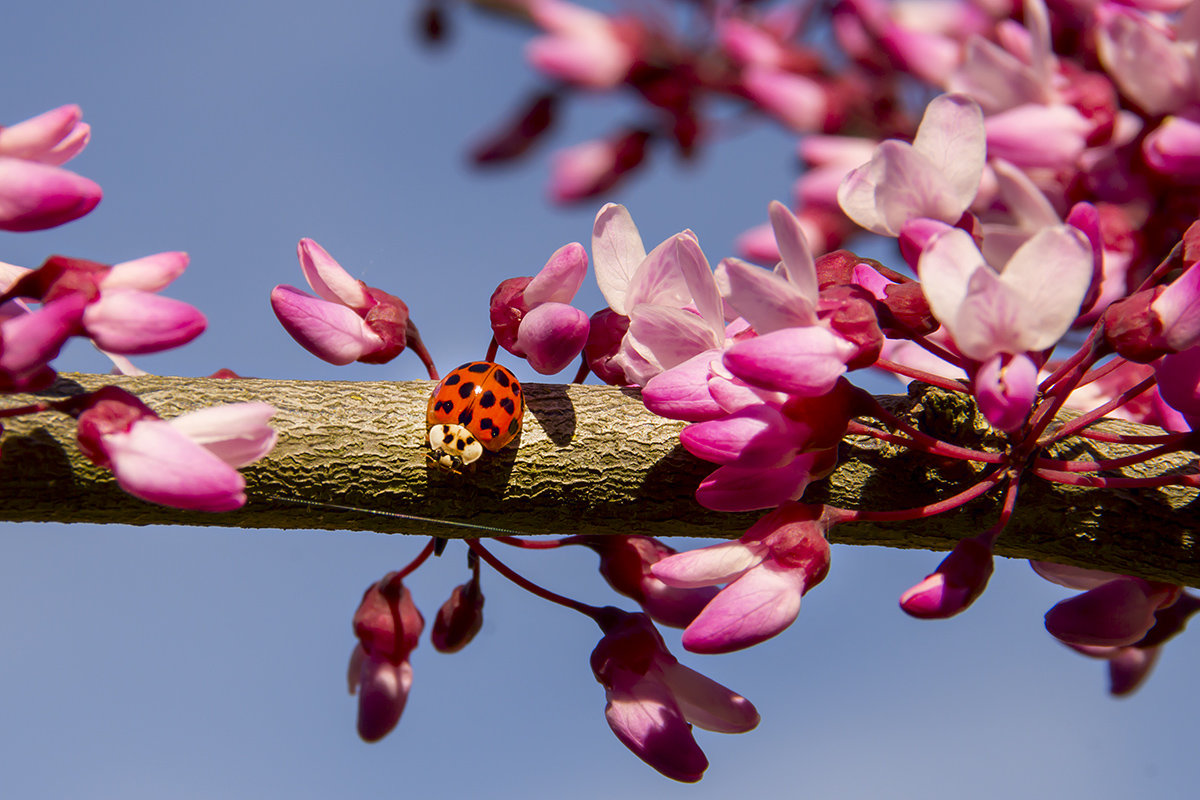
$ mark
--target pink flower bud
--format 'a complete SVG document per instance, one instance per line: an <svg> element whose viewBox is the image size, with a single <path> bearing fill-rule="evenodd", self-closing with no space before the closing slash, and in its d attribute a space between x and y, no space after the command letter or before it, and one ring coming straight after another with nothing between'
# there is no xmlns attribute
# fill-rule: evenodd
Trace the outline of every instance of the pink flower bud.
<svg viewBox="0 0 1200 800"><path fill-rule="evenodd" d="M45 388L54 382L56 374L49 364L59 353L63 345L70 336L78 332L86 302L82 295L69 294L44 304L40 309L0 320L0 391L31 391Z"/></svg>
<svg viewBox="0 0 1200 800"><path fill-rule="evenodd" d="M479 575L476 571L469 581L454 588L451 595L440 608L435 618L431 633L431 643L439 652L448 653L457 652L469 644L482 627L484 598L480 588Z"/></svg>
<svg viewBox="0 0 1200 800"><path fill-rule="evenodd" d="M589 321L589 335L584 350L584 355L592 372L601 380L609 385L626 386L631 384L620 365L613 361L629 328L629 318L616 312L608 307L593 314Z"/></svg>
<svg viewBox="0 0 1200 800"><path fill-rule="evenodd" d="M900 606L909 615L924 619L944 619L955 615L966 609L982 594L993 571L993 564L991 546L977 537L960 541L953 550L941 563L935 572L901 595Z"/></svg>
<svg viewBox="0 0 1200 800"><path fill-rule="evenodd" d="M23 232L52 228L86 215L101 201L102 193L100 186L88 179L61 168L35 162L0 156L0 230Z"/></svg>
<svg viewBox="0 0 1200 800"><path fill-rule="evenodd" d="M1057 638L1069 644L1100 646L1123 646L1139 642L1156 623L1155 613L1160 606L1174 601L1178 596L1178 587L1131 577L1120 577L1057 604L1046 613L1045 622L1048 631Z"/></svg>
<svg viewBox="0 0 1200 800"><path fill-rule="evenodd" d="M474 163L482 165L509 161L525 154L553 126L559 97L554 92L543 92L537 94L519 109L513 118L504 122L501 126L472 148L470 157Z"/></svg>
<svg viewBox="0 0 1200 800"><path fill-rule="evenodd" d="M646 147L651 134L643 130L626 130L608 139L589 141L560 151L554 155L549 191L552 199L559 203L567 203L595 197L610 190L627 174L640 166L646 155Z"/></svg>

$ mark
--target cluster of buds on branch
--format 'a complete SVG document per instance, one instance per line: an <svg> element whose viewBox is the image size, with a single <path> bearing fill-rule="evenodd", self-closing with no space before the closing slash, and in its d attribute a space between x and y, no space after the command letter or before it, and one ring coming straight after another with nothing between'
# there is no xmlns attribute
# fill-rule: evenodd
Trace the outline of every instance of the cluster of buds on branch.
<svg viewBox="0 0 1200 800"><path fill-rule="evenodd" d="M166 351L186 344L203 332L208 322L192 305L157 294L184 272L189 260L185 252L166 252L112 265L53 255L35 270L0 262L0 393L35 392L51 387L58 375L51 364L71 337L86 339L111 358L119 371L137 372L127 357ZM245 504L244 480L236 470L267 454L275 443L275 433L266 423L275 410L265 403L243 403L200 410L166 421L124 389L110 386L85 394L0 410L0 419L47 412L64 413L76 418L78 445L89 461L112 472L120 488L146 501L184 509L224 512ZM77 155L87 144L91 133L78 106L65 106L8 127L0 127L0 229L21 232L53 228L89 213L102 199L99 185L58 166Z"/></svg>

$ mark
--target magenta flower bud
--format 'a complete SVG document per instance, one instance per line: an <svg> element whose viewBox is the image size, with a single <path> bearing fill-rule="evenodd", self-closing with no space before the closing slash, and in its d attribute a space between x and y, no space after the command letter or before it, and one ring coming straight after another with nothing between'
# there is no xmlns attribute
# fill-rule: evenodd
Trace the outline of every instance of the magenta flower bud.
<svg viewBox="0 0 1200 800"><path fill-rule="evenodd" d="M642 536L577 536L578 542L594 550L600 557L599 572L614 590L636 601L648 615L658 623L672 627L685 628L717 593L716 587L680 588L667 585L652 573L652 565L669 556L674 555L677 551L654 538Z"/></svg>
<svg viewBox="0 0 1200 800"><path fill-rule="evenodd" d="M1150 363L1164 354L1160 321L1150 308L1155 299L1165 291L1165 287L1157 287L1135 293L1110 304L1103 314L1103 332L1108 345L1124 358L1139 363Z"/></svg>
<svg viewBox="0 0 1200 800"><path fill-rule="evenodd" d="M431 643L439 652L448 653L458 652L471 642L482 626L484 598L480 588L479 575L477 570L469 581L454 588L450 596L440 608L434 620L431 632Z"/></svg>
<svg viewBox="0 0 1200 800"><path fill-rule="evenodd" d="M513 119L508 120L472 148L470 158L476 164L489 164L506 162L524 155L553 125L559 98L554 92L540 92L519 108Z"/></svg>
<svg viewBox="0 0 1200 800"><path fill-rule="evenodd" d="M1168 116L1143 140L1142 149L1146 163L1157 172L1176 181L1193 183L1200 179L1200 123L1183 117Z"/></svg>
<svg viewBox="0 0 1200 800"><path fill-rule="evenodd" d="M56 374L49 364L59 353L66 340L78 331L86 303L83 295L69 294L44 304L39 310L17 314L0 322L0 391L31 391L45 388L54 382Z"/></svg>
<svg viewBox="0 0 1200 800"><path fill-rule="evenodd" d="M547 31L547 35L535 39L526 46L526 57L534 67L552 77L585 87L602 89L615 87L626 78L638 55L642 35L635 22L614 19L603 13L561 0L536 0L527 4L534 22Z"/></svg>
<svg viewBox="0 0 1200 800"><path fill-rule="evenodd" d="M1156 623L1155 613L1160 607L1174 602L1179 595L1179 587L1126 576L1122 576L1057 604L1045 614L1046 629L1057 638L1069 644L1114 647L1134 644L1142 640Z"/></svg>
<svg viewBox="0 0 1200 800"><path fill-rule="evenodd" d="M402 715L413 680L413 669L407 660L394 665L389 659L368 655L360 643L353 651L349 668L350 694L358 693L359 703L356 727L360 737L367 742L379 741L394 729Z"/></svg>
<svg viewBox="0 0 1200 800"><path fill-rule="evenodd" d="M662 638L648 617L608 608L600 622L605 634L591 655L590 662L594 675L606 690L606 718L616 737L638 757L665 776L684 783L700 780L709 763L693 737L692 726L716 732L739 733L756 728L760 718L754 706L745 698L681 664L668 652Z"/></svg>
<svg viewBox="0 0 1200 800"><path fill-rule="evenodd" d="M557 203L568 203L595 197L612 189L625 175L639 167L645 159L646 147L651 135L648 131L634 129L620 132L609 139L588 141L560 151L554 155L549 191L551 198Z"/></svg>
<svg viewBox="0 0 1200 800"><path fill-rule="evenodd" d="M846 284L832 287L821 291L818 304L818 316L837 334L856 348L856 352L846 360L846 368L851 370L869 367L878 360L885 337L880 329L873 296L866 290L858 286Z"/></svg>
<svg viewBox="0 0 1200 800"><path fill-rule="evenodd" d="M85 308L82 322L84 330L100 349L122 355L137 355L159 352L185 344L198 336L206 329L207 321L203 314L185 302L143 291L118 289L111 291L103 291L100 297Z"/></svg>
<svg viewBox="0 0 1200 800"><path fill-rule="evenodd" d="M889 284L884 288L885 296L881 303L890 312L880 320L881 328L886 335L898 338L905 338L912 335L926 335L936 330L939 324L932 312L919 282Z"/></svg>
<svg viewBox="0 0 1200 800"><path fill-rule="evenodd" d="M87 214L99 203L102 197L101 187L92 181L67 170L31 161L0 157L0 230L19 232L42 230L64 224Z"/></svg>
<svg viewBox="0 0 1200 800"><path fill-rule="evenodd" d="M725 351L723 362L728 370L746 382L764 389L805 396L815 396L829 391L845 371L847 362L857 354L857 347L826 328L811 326L786 328L736 343Z"/></svg>
<svg viewBox="0 0 1200 800"><path fill-rule="evenodd" d="M359 642L351 658L348 677L350 692L359 694L358 730L361 738L369 742L378 741L393 729L402 714L412 682L412 671L409 659L423 629L424 621L412 600L411 594L393 571L368 588L354 616L353 627Z"/></svg>
<svg viewBox="0 0 1200 800"><path fill-rule="evenodd" d="M909 615L923 619L944 619L955 615L966 609L982 594L993 571L992 547L979 538L968 538L960 541L949 555L941 562L936 571L901 595L900 606Z"/></svg>
<svg viewBox="0 0 1200 800"><path fill-rule="evenodd" d="M497 342L508 351L527 360L533 369L542 374L554 374L569 365L583 350L589 336L589 320L585 314L569 305L585 278L588 262L586 252L580 243L571 243L557 249L537 276L506 279L492 294L489 311L493 330Z"/></svg>
<svg viewBox="0 0 1200 800"><path fill-rule="evenodd" d="M988 359L974 375L973 392L980 410L992 425L1000 430L1011 432L1018 430L1024 423L1032 409L1037 390L1038 367L1027 355L997 354Z"/></svg>
<svg viewBox="0 0 1200 800"><path fill-rule="evenodd" d="M584 350L584 355L593 374L608 385L627 386L631 384L621 366L613 361L628 330L630 321L628 317L618 313L608 307L593 314L589 321L589 335Z"/></svg>

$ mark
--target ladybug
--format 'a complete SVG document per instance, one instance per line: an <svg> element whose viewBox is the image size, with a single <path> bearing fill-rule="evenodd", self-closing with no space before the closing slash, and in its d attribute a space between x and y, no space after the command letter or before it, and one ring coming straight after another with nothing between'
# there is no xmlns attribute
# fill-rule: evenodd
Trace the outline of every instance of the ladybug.
<svg viewBox="0 0 1200 800"><path fill-rule="evenodd" d="M427 407L428 440L431 451L427 456L435 465L452 472L481 458L484 449L495 452L504 448L520 431L524 408L523 393L519 382L509 370L495 363L484 361L465 363L449 373L434 389Z"/></svg>

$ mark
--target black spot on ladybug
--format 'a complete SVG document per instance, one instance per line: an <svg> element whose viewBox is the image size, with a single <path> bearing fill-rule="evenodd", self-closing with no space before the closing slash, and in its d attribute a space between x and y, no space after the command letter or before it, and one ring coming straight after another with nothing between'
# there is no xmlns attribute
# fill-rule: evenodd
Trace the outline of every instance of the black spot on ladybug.
<svg viewBox="0 0 1200 800"><path fill-rule="evenodd" d="M520 384L515 381L512 381L512 389L514 396L520 396L522 390Z"/></svg>
<svg viewBox="0 0 1200 800"><path fill-rule="evenodd" d="M456 372L455 372L446 377L443 385L450 386L455 385L460 382L462 376Z"/></svg>
<svg viewBox="0 0 1200 800"><path fill-rule="evenodd" d="M458 416L458 423L464 426L469 425L473 417L472 409L468 408L462 411Z"/></svg>
<svg viewBox="0 0 1200 800"><path fill-rule="evenodd" d="M467 437L465 441L467 445L473 444L476 441L474 437Z"/></svg>
<svg viewBox="0 0 1200 800"><path fill-rule="evenodd" d="M444 400L434 404L435 411L443 412L448 414L453 411L453 401L449 400Z"/></svg>
<svg viewBox="0 0 1200 800"><path fill-rule="evenodd" d="M483 393L478 400L478 404L483 408L490 408L496 403L496 397L492 391L488 390Z"/></svg>
<svg viewBox="0 0 1200 800"><path fill-rule="evenodd" d="M465 399L469 398L474 391L476 385L472 382L466 382L459 388L458 393L460 398Z"/></svg>
<svg viewBox="0 0 1200 800"><path fill-rule="evenodd" d="M508 431L509 435L514 435L520 428L520 422L516 419L512 419L509 424Z"/></svg>
<svg viewBox="0 0 1200 800"><path fill-rule="evenodd" d="M460 440L455 444L456 448L460 451L464 449L465 445L464 441Z"/></svg>
<svg viewBox="0 0 1200 800"><path fill-rule="evenodd" d="M473 373L481 373L486 372L493 366L488 362L477 362L466 365L466 370Z"/></svg>
<svg viewBox="0 0 1200 800"><path fill-rule="evenodd" d="M493 378L497 384L503 387L508 387L511 382L509 375L506 370L498 369L494 373Z"/></svg>
<svg viewBox="0 0 1200 800"><path fill-rule="evenodd" d="M504 411L510 415L514 413L516 407L514 401L511 397L506 397L501 399L499 405Z"/></svg>
<svg viewBox="0 0 1200 800"><path fill-rule="evenodd" d="M453 442L454 438L453 434L447 433L443 439L443 444L449 445Z"/></svg>

